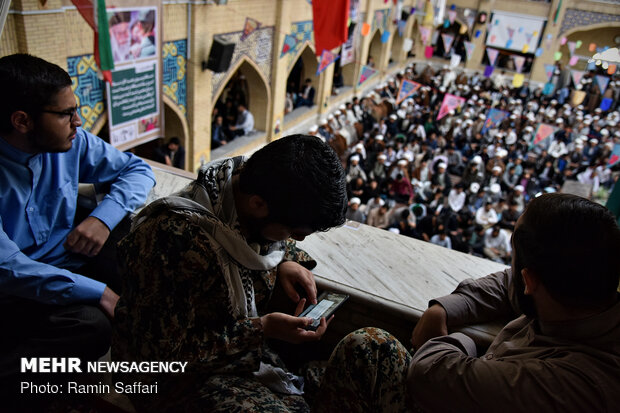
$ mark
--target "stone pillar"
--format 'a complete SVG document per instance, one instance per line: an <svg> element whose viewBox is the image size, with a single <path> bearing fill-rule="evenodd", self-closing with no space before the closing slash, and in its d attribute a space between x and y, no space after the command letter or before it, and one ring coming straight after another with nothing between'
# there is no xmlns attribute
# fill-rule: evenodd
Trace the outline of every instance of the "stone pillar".
<svg viewBox="0 0 620 413"><path fill-rule="evenodd" d="M535 81L544 82L548 80L545 72L544 65L547 64L555 64L554 53L560 49L560 44L558 37L561 26L566 10L566 2L563 3L556 24L553 23L554 18L557 7L560 0L552 0L546 25L544 31L541 35L542 42L541 46L544 50L541 56L535 58L530 75L530 79ZM546 50L544 45L546 38L550 33L553 37L553 42L550 50Z"/></svg>
<svg viewBox="0 0 620 413"><path fill-rule="evenodd" d="M187 149L188 169L194 171L198 169L202 163L210 160L211 143L212 79L212 72L208 70L202 70L202 62L207 60L213 40L213 33L202 23L207 20L207 14L208 6L190 4L191 11L192 16L190 32L191 36L189 40L190 50L190 58L187 62L187 120L192 139Z"/></svg>

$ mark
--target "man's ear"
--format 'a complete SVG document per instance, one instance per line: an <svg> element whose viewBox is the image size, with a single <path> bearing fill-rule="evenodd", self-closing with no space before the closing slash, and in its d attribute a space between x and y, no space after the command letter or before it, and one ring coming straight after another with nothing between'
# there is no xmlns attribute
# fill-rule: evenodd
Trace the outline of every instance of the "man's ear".
<svg viewBox="0 0 620 413"><path fill-rule="evenodd" d="M269 210L267 204L263 198L257 195L251 195L249 198L249 207L252 215L256 218L262 219L267 217L269 214Z"/></svg>
<svg viewBox="0 0 620 413"><path fill-rule="evenodd" d="M528 268L521 269L521 275L523 279L525 285L525 289L524 294L529 295L533 295L538 289L541 285L540 279L532 270Z"/></svg>
<svg viewBox="0 0 620 413"><path fill-rule="evenodd" d="M34 123L32 117L27 113L23 111L16 111L11 114L10 118L13 128L20 133L24 134L31 131L33 127Z"/></svg>

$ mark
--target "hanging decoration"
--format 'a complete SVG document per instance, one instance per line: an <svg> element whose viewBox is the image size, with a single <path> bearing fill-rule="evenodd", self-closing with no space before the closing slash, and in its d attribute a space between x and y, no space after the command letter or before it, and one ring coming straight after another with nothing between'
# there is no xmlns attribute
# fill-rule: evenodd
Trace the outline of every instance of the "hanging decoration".
<svg viewBox="0 0 620 413"><path fill-rule="evenodd" d="M288 53L294 50L295 50L298 41L296 37L292 35L286 34L285 37L280 57L281 58Z"/></svg>
<svg viewBox="0 0 620 413"><path fill-rule="evenodd" d="M438 114L436 120L439 120L447 115L451 111L456 110L464 104L466 100L465 98L450 94L448 93L444 95L443 101Z"/></svg>
<svg viewBox="0 0 620 413"><path fill-rule="evenodd" d="M248 17L246 17L246 18L242 35L240 39L240 41L244 41L247 37L255 31L260 28L261 24L260 22L252 18Z"/></svg>
<svg viewBox="0 0 620 413"><path fill-rule="evenodd" d="M324 50L320 58L319 63L316 74L317 76L321 73L331 64L339 58L341 56L336 56L328 50Z"/></svg>
<svg viewBox="0 0 620 413"><path fill-rule="evenodd" d="M360 86L370 78L375 75L378 71L378 70L366 65L361 68L360 74L357 85L358 87Z"/></svg>
<svg viewBox="0 0 620 413"><path fill-rule="evenodd" d="M398 105L404 100L415 93L422 85L421 84L407 79L403 79L398 92L397 96L396 105Z"/></svg>

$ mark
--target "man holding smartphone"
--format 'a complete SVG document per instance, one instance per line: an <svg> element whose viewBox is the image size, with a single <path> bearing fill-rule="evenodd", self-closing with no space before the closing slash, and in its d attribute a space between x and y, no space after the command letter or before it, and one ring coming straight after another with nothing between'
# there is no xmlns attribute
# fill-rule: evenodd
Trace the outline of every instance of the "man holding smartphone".
<svg viewBox="0 0 620 413"><path fill-rule="evenodd" d="M316 331L305 329L314 321L307 317L298 317L306 303L316 304L316 285L310 269L317 264L294 244L316 231L323 231L344 223L347 202L345 175L340 159L328 145L313 136L293 135L271 142L247 159L240 157L217 160L203 166L196 180L178 194L153 202L137 216L131 232L120 244L120 260L125 272L125 288L116 310L118 327L113 345L114 359L129 360L188 361L188 374L181 377L170 375L146 375L134 378L140 381L159 381L159 394L133 398L134 403L143 408L156 407L157 412L177 411L182 404L187 411L260 411L268 405L279 411L308 410L298 378L287 371L279 356L268 347L266 339L277 339L292 343L320 340L328 325L323 317ZM294 314L264 311L276 282L280 283L288 296L297 306ZM307 298L300 298L295 286L304 290Z"/></svg>

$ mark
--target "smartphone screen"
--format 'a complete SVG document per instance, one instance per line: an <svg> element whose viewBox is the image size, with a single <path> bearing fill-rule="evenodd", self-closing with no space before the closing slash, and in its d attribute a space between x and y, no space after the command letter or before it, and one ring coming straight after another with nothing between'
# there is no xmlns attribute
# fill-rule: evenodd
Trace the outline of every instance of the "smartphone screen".
<svg viewBox="0 0 620 413"><path fill-rule="evenodd" d="M316 330L320 324L320 320L324 317L327 319L350 297L346 294L342 294L333 292L323 292L318 298L318 303L315 305L311 305L302 312L298 317L308 317L314 320L312 324L305 328L309 330Z"/></svg>

